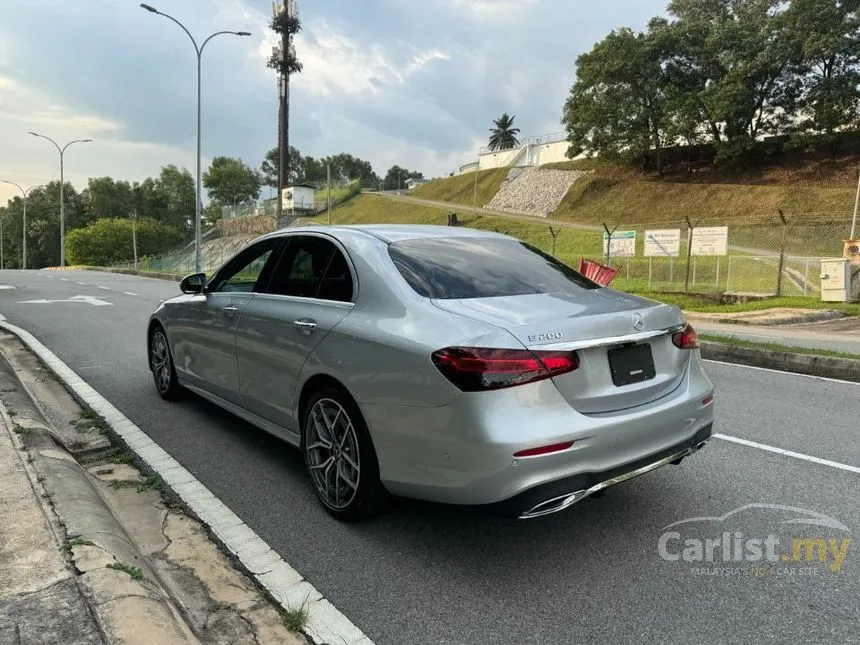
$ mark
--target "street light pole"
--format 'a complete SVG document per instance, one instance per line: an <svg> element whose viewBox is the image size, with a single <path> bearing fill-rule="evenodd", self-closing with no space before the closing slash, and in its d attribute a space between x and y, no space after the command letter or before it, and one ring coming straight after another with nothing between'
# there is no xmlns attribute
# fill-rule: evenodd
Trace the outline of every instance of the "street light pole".
<svg viewBox="0 0 860 645"><path fill-rule="evenodd" d="M147 4L141 2L140 6L151 13L162 16L174 22L188 35L194 47L197 58L197 104L196 127L196 200L195 227L195 272L202 272L202 230L201 151L201 86L202 54L206 44L216 36L224 34L239 36L250 36L251 32L241 31L218 31L207 37L199 47L196 41L188 29L177 19Z"/></svg>
<svg viewBox="0 0 860 645"><path fill-rule="evenodd" d="M65 226L64 217L64 154L67 148L75 143L87 143L93 141L90 139L82 139L70 141L62 147L53 139L44 135L30 131L29 134L47 140L53 144L59 152L60 160L60 266L65 267L64 240L64 230Z"/></svg>
<svg viewBox="0 0 860 645"><path fill-rule="evenodd" d="M26 269L27 257L27 201L29 192L34 189L45 187L42 185L32 186L26 189L25 189L16 183L6 180L0 180L0 182L6 183L16 187L21 191L23 198L22 238L22 269Z"/></svg>

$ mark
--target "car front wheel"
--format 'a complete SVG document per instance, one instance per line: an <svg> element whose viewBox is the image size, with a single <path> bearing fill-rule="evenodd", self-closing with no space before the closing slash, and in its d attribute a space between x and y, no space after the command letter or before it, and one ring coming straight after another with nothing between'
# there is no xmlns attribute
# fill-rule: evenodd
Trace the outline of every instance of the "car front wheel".
<svg viewBox="0 0 860 645"><path fill-rule="evenodd" d="M356 405L347 395L335 389L326 388L315 393L307 406L303 424L303 444L306 464L313 487L321 503L330 514L343 521L354 521L368 517L380 510L388 497L379 477L378 463L368 430Z"/></svg>
<svg viewBox="0 0 860 645"><path fill-rule="evenodd" d="M150 342L150 367L158 393L164 400L177 400L183 393L182 388L178 382L171 353L164 330L160 327L155 327L151 333Z"/></svg>

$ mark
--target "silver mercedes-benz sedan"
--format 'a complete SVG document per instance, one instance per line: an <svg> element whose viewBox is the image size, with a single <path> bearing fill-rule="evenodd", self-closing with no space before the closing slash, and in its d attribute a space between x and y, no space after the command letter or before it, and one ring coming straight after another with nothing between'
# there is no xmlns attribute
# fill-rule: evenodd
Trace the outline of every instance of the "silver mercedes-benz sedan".
<svg viewBox="0 0 860 645"><path fill-rule="evenodd" d="M160 304L147 326L149 363L159 395L170 400L190 390L302 450L316 496L328 512L341 520L356 520L381 507L390 494L452 504L483 506L525 519L555 513L607 487L679 461L700 449L712 436L713 386L703 369L697 336L678 308L602 287L550 256L513 237L467 228L399 225L294 227L257 238L210 277L197 273L181 280L181 294Z"/></svg>

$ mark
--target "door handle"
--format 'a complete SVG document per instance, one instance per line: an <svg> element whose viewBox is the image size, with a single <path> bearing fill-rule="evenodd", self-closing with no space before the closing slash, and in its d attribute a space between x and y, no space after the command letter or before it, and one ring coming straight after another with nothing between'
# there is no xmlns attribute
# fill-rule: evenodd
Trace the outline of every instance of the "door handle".
<svg viewBox="0 0 860 645"><path fill-rule="evenodd" d="M226 306L222 308L222 312L226 315L231 316L235 314L238 310L238 308L234 306Z"/></svg>
<svg viewBox="0 0 860 645"><path fill-rule="evenodd" d="M300 331L308 334L314 331L316 327L316 322L307 320L293 320L293 325Z"/></svg>

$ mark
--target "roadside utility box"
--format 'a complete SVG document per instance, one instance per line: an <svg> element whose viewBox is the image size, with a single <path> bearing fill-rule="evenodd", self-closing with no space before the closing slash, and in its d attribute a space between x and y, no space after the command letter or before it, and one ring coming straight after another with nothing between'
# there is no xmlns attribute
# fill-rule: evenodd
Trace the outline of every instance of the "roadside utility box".
<svg viewBox="0 0 860 645"><path fill-rule="evenodd" d="M860 302L860 248L856 240L845 240L844 256L840 258L821 259L821 300L825 302Z"/></svg>

